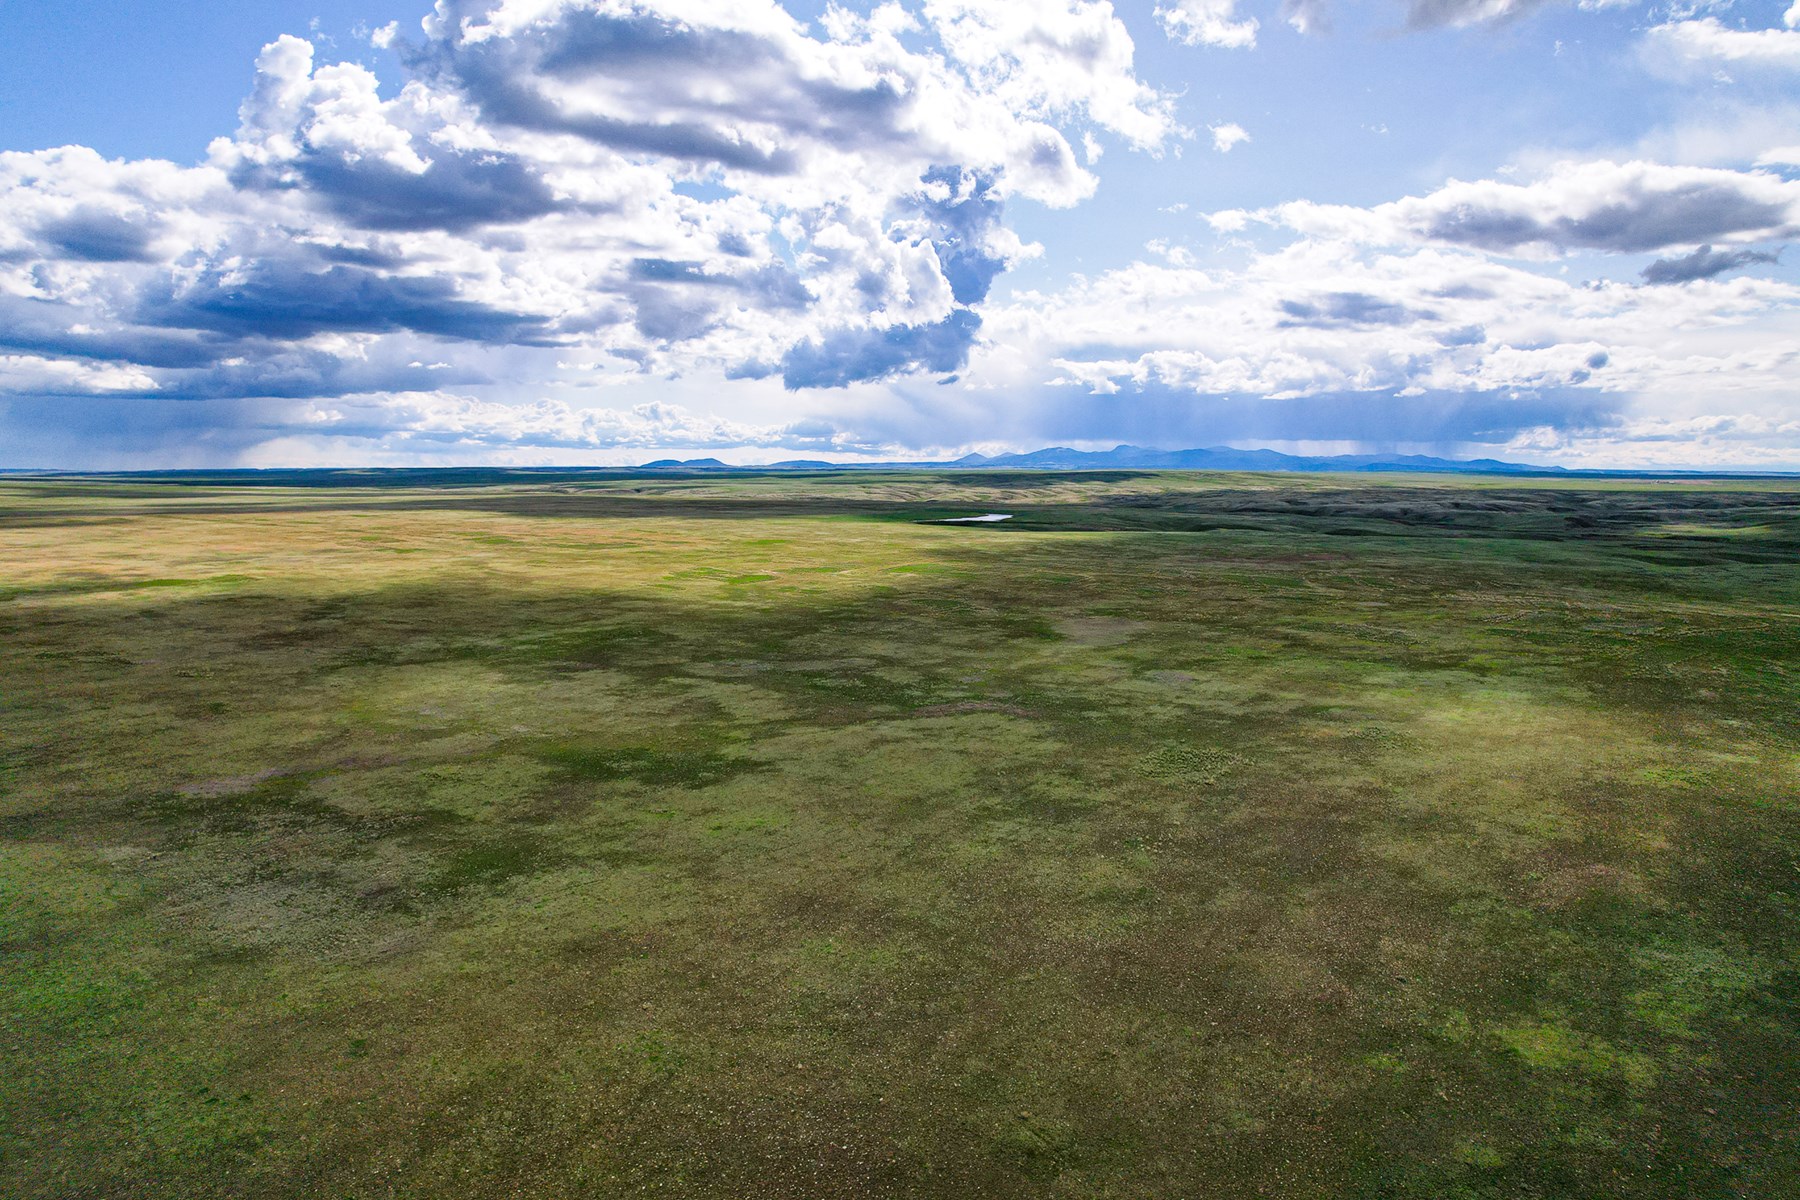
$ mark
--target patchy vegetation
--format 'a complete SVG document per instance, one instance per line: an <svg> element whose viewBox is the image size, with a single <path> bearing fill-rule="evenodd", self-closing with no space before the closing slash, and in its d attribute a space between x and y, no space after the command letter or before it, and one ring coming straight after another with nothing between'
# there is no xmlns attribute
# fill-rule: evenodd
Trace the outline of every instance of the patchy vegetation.
<svg viewBox="0 0 1800 1200"><path fill-rule="evenodd" d="M1800 682L1800 492L1791 483L1291 478L1122 473L504 478L455 486L232 486L229 479L0 482L0 1046L0 1193L27 1197L744 1196L1714 1197L1787 1195L1800 1186ZM985 527L921 523L990 510L1016 516Z"/></svg>

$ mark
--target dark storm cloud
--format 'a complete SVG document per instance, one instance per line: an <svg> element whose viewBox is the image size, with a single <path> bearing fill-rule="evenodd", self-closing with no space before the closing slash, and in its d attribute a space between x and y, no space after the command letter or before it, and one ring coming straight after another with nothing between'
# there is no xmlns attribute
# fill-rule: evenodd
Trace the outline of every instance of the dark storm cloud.
<svg viewBox="0 0 1800 1200"><path fill-rule="evenodd" d="M245 255L249 265L204 270L197 278L157 270L115 303L107 318L95 319L84 308L37 298L0 295L0 352L133 365L157 371L157 384L135 392L144 396L337 395L349 390L431 388L451 382L444 374L395 363L390 356L337 358L332 352L293 344L320 333L418 334L453 341L548 347L562 341L545 320L462 299L452 278L395 274L361 263L391 264L393 258L377 250L267 242Z"/></svg>
<svg viewBox="0 0 1800 1200"><path fill-rule="evenodd" d="M664 342L677 342L701 336L714 326L722 304L732 299L760 310L800 312L812 305L813 297L799 277L782 263L771 263L743 273L709 273L700 262L657 258L634 259L622 290L636 308L635 326L645 337Z"/></svg>
<svg viewBox="0 0 1800 1200"><path fill-rule="evenodd" d="M422 391L492 382L484 372L466 369L452 370L435 369L416 362L408 364L340 357L327 351L302 346L264 345L259 351L188 370L170 370L159 373L155 387L131 390L108 389L107 394L114 397L181 401L262 398L287 399L324 399L376 392Z"/></svg>
<svg viewBox="0 0 1800 1200"><path fill-rule="evenodd" d="M134 327L82 328L80 322L71 320L68 307L40 299L0 295L0 351L67 357L93 361L130 363L153 368L193 368L207 366L230 353L230 342L215 335Z"/></svg>
<svg viewBox="0 0 1800 1200"><path fill-rule="evenodd" d="M903 136L898 118L910 103L904 91L886 78L858 89L809 78L777 40L744 31L702 28L649 14L619 16L582 9L564 11L544 26L512 37L469 41L459 36L458 22L492 7L486 0L457 0L444 6L451 35L407 50L409 66L438 83L454 87L477 104L489 120L537 131L573 134L613 149L778 176L798 170L795 140L809 140L840 148L874 146ZM602 115L571 104L569 93L585 84L602 86L633 116Z"/></svg>
<svg viewBox="0 0 1800 1200"><path fill-rule="evenodd" d="M1677 284L1712 278L1728 271L1755 264L1773 264L1779 261L1779 250L1771 252L1751 250L1715 251L1711 245L1705 245L1688 255L1654 261L1642 271L1641 276L1646 283L1656 285Z"/></svg>
<svg viewBox="0 0 1800 1200"><path fill-rule="evenodd" d="M444 150L431 159L423 172L409 171L374 156L359 156L336 150L321 152L310 147L278 172L248 165L234 173L234 183L243 188L303 189L337 217L356 227L386 231L442 230L461 233L484 225L515 224L574 206L559 200L537 172L516 156L494 152L462 153Z"/></svg>
<svg viewBox="0 0 1800 1200"><path fill-rule="evenodd" d="M936 167L924 175L921 182L950 190L947 199L937 199L926 193L920 200L921 214L939 230L932 242L956 302L965 305L978 303L986 298L996 277L1006 268L1008 262L986 250L990 235L1003 225L1005 207L995 192L995 181L991 175L967 175L959 167Z"/></svg>
<svg viewBox="0 0 1800 1200"><path fill-rule="evenodd" d="M240 272L210 271L194 283L145 291L136 314L139 324L210 331L233 336L299 339L326 332L390 333L408 331L451 339L499 344L548 345L555 343L546 321L461 299L454 281L436 276L398 276L341 264L317 272L298 263L264 258Z"/></svg>
<svg viewBox="0 0 1800 1200"><path fill-rule="evenodd" d="M655 119L648 110L645 119L630 120L570 110L545 86L597 75L654 92L679 87L682 79L710 78L719 70L743 71L768 57L762 41L737 32L695 29L652 17L620 18L589 12L567 12L549 28L518 37L469 42L453 35L407 51L408 64L416 71L459 90L477 103L489 120L537 131L574 134L617 150L714 163L754 172L786 174L796 166L791 153L749 145L732 131L689 118ZM483 14L490 4L452 1L444 6L452 29L461 18Z"/></svg>
<svg viewBox="0 0 1800 1200"><path fill-rule="evenodd" d="M316 246L315 251L324 262L380 269L393 269L406 265L408 259L403 254L378 248L337 245Z"/></svg>
<svg viewBox="0 0 1800 1200"><path fill-rule="evenodd" d="M450 154L435 158L424 172L415 174L376 160L351 161L324 157L302 160L300 167L315 193L324 199L334 213L352 224L374 229L411 231L439 229L455 232L490 224L514 224L574 206L560 201L539 174L515 156L486 152L478 154Z"/></svg>
<svg viewBox="0 0 1800 1200"><path fill-rule="evenodd" d="M673 344L703 336L716 326L719 307L712 298L674 289L658 288L642 288L635 295L634 327L648 340L665 344Z"/></svg>
<svg viewBox="0 0 1800 1200"><path fill-rule="evenodd" d="M115 213L89 207L79 207L71 213L38 226L38 233L49 245L67 257L82 261L120 263L153 261L154 256L150 248L154 233L146 222L129 220Z"/></svg>
<svg viewBox="0 0 1800 1200"><path fill-rule="evenodd" d="M843 387L852 383L880 379L920 369L936 372L958 371L964 366L982 323L979 315L960 308L941 321L929 324L876 329L840 330L827 334L823 341L806 341L787 351L782 363L783 383L789 389Z"/></svg>
<svg viewBox="0 0 1800 1200"><path fill-rule="evenodd" d="M1335 292L1321 295L1310 301L1283 301L1278 306L1287 317L1277 323L1281 327L1364 328L1375 326L1403 326L1436 319L1436 313L1412 308L1361 292Z"/></svg>
<svg viewBox="0 0 1800 1200"><path fill-rule="evenodd" d="M781 263L770 263L751 271L736 273L710 273L698 261L640 258L632 262L629 277L633 283L673 284L730 290L754 299L760 307L789 311L804 310L814 299L798 275Z"/></svg>
<svg viewBox="0 0 1800 1200"><path fill-rule="evenodd" d="M1737 234L1774 232L1791 228L1792 199L1750 194L1744 180L1721 173L1722 178L1688 181L1672 186L1647 186L1643 179L1621 186L1608 202L1581 213L1558 213L1548 204L1536 211L1497 191L1491 204L1478 199L1447 205L1428 216L1420 232L1429 238L1502 253L1544 243L1566 250L1581 249L1635 253L1717 240Z"/></svg>

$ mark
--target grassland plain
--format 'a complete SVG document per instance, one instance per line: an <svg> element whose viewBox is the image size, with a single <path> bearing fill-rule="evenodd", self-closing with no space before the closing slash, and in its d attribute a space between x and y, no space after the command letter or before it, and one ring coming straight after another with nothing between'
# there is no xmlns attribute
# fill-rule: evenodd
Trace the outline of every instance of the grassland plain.
<svg viewBox="0 0 1800 1200"><path fill-rule="evenodd" d="M391 476L5 481L0 500L0 1194L24 1197L1419 1197L1788 1197L1800 1189L1800 484L1191 475ZM991 510L1017 515L987 528L918 523Z"/></svg>

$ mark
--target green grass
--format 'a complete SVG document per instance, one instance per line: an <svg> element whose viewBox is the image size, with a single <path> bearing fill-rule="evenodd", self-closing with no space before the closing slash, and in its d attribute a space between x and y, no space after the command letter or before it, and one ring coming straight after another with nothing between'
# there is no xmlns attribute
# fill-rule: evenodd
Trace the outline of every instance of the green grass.
<svg viewBox="0 0 1800 1200"><path fill-rule="evenodd" d="M1800 487L1791 483L903 472L802 476L389 478L368 476L0 481L0 1194L34 1197L940 1196L1477 1198L1786 1196L1800 1182ZM1016 514L997 527L919 524L989 510Z"/></svg>

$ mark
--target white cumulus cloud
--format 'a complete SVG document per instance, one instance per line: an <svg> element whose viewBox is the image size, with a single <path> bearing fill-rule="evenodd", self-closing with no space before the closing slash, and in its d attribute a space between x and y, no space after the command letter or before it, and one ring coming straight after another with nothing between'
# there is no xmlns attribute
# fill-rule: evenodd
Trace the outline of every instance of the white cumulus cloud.
<svg viewBox="0 0 1800 1200"><path fill-rule="evenodd" d="M1209 127L1214 148L1218 153L1227 153L1237 145L1251 141L1251 136L1242 126L1235 123L1221 123Z"/></svg>

